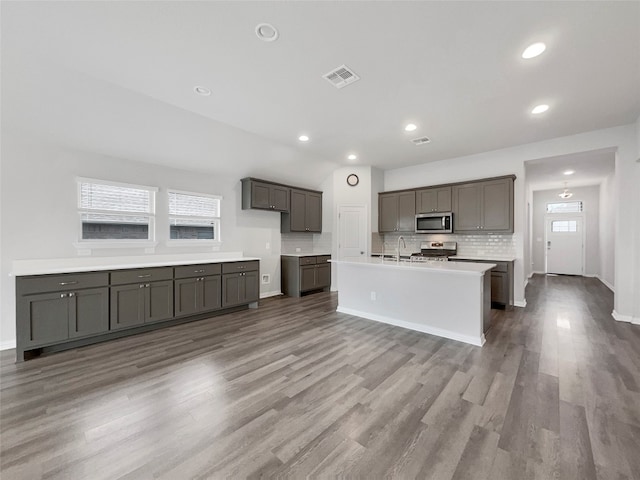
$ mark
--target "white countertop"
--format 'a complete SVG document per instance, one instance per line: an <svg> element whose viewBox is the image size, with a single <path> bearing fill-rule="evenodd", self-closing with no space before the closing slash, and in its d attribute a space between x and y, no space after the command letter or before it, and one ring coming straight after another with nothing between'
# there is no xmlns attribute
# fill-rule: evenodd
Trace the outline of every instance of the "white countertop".
<svg viewBox="0 0 640 480"><path fill-rule="evenodd" d="M473 260L494 261L515 261L517 257L511 256L507 256L493 255L489 256L483 255L458 255L449 257L449 259L455 261L456 259L465 260Z"/></svg>
<svg viewBox="0 0 640 480"><path fill-rule="evenodd" d="M397 262L394 260L385 260L383 261L379 258L366 257L350 260L329 260L333 263L353 264L376 268L388 268L404 270L418 271L422 270L434 272L435 271L446 273L481 275L496 266L495 264L485 263L480 263L476 264L472 263L454 262L441 262L437 261L431 262Z"/></svg>
<svg viewBox="0 0 640 480"><path fill-rule="evenodd" d="M320 251L322 252L301 253L282 253L281 256L297 257L318 256L331 256L331 253Z"/></svg>
<svg viewBox="0 0 640 480"><path fill-rule="evenodd" d="M240 261L261 260L256 257L245 257L242 252L230 252L224 253L218 252L214 254L183 254L111 257L80 257L57 259L47 259L17 260L13 262L10 276L17 276L83 272L152 267L231 262Z"/></svg>

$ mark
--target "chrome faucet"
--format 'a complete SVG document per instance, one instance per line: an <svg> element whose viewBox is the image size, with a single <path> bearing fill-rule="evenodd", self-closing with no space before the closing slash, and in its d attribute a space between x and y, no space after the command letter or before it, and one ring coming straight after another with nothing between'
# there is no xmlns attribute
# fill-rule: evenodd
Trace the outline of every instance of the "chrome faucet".
<svg viewBox="0 0 640 480"><path fill-rule="evenodd" d="M402 241L404 249L405 247L406 249L406 243L403 237L401 236L398 237L397 246L397 255L396 260L398 264L400 261L400 241Z"/></svg>

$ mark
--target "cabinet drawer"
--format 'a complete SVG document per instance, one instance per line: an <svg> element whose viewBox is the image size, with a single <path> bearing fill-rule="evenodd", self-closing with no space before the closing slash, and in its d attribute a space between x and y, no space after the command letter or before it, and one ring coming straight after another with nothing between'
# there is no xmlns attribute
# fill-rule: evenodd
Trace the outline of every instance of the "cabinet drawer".
<svg viewBox="0 0 640 480"><path fill-rule="evenodd" d="M75 273L59 275L48 275L24 277L18 277L17 282L17 291L18 295L22 295L36 293L52 292L107 286L109 283L109 272L95 272L93 273Z"/></svg>
<svg viewBox="0 0 640 480"><path fill-rule="evenodd" d="M299 257L299 263L301 266L304 265L311 265L316 264L316 258L318 257L312 256L308 257Z"/></svg>
<svg viewBox="0 0 640 480"><path fill-rule="evenodd" d="M246 261L244 262L238 262L222 263L222 273L231 273L259 270L259 261Z"/></svg>
<svg viewBox="0 0 640 480"><path fill-rule="evenodd" d="M169 280L173 279L173 268L169 267L156 268L136 269L115 271L111 273L111 285L121 285L134 283L155 281L164 280Z"/></svg>
<svg viewBox="0 0 640 480"><path fill-rule="evenodd" d="M328 255L324 255L322 256L317 256L316 259L316 263L320 264L324 264L330 260L332 256Z"/></svg>
<svg viewBox="0 0 640 480"><path fill-rule="evenodd" d="M221 273L222 269L220 264L203 264L199 265L191 265L176 267L175 270L175 278L178 279L195 277L204 276L217 275Z"/></svg>

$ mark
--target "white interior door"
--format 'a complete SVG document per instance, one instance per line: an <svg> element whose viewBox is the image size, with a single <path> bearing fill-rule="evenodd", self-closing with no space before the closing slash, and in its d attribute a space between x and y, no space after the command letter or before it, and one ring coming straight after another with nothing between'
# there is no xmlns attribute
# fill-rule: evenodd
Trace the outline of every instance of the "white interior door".
<svg viewBox="0 0 640 480"><path fill-rule="evenodd" d="M365 257L367 253L368 236L367 209L366 205L338 205L338 259L346 259L358 257Z"/></svg>
<svg viewBox="0 0 640 480"><path fill-rule="evenodd" d="M579 216L562 215L562 217L546 217L545 241L546 255L546 273L578 275L582 275L584 271L584 239L583 218Z"/></svg>

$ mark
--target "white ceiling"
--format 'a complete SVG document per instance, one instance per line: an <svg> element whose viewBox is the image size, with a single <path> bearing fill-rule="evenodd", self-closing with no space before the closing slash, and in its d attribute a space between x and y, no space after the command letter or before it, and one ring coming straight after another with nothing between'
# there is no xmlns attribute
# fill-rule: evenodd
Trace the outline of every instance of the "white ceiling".
<svg viewBox="0 0 640 480"><path fill-rule="evenodd" d="M357 162L386 169L444 159L634 122L640 113L640 2L271 2L2 2L2 51L3 127L27 130L59 142L102 153L203 171L237 170L256 175L273 167L306 176L327 173L354 151L359 157ZM320 76L345 63L362 79L338 91ZM269 21L281 32L276 42L262 42L253 34L256 24ZM533 41L546 42L547 52L527 62L519 54ZM245 145L257 136L265 142L264 156ZM552 109L537 118L528 113L538 103L548 103ZM195 85L209 87L214 93L206 98L192 93ZM408 139L427 135L433 142L415 147ZM402 128L408 122L417 123L419 129L408 135ZM312 139L302 146L296 139L303 132Z"/></svg>
<svg viewBox="0 0 640 480"><path fill-rule="evenodd" d="M615 152L609 149L552 157L525 162L526 180L531 190L563 189L566 185L569 189L575 187L599 184L609 175L615 172ZM573 175L564 175L564 171L575 171Z"/></svg>

